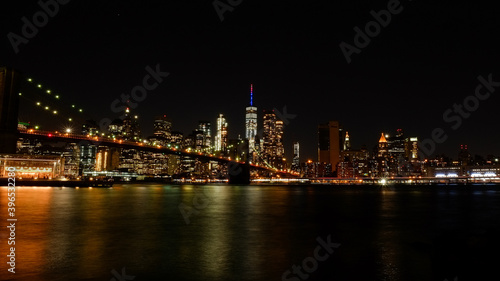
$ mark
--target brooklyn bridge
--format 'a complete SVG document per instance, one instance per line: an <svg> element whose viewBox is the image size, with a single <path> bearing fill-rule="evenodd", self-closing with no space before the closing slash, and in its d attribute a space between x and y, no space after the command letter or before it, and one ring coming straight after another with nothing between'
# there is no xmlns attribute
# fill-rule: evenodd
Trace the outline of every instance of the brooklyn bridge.
<svg viewBox="0 0 500 281"><path fill-rule="evenodd" d="M196 162L203 166L216 166L224 173L229 183L249 183L252 177L270 177L293 178L299 175L282 167L276 167L265 161L251 163L248 156L248 140L240 140L237 154L232 157L226 153L218 153L208 149L196 149L168 142L149 141L145 139L132 139L99 132L98 129L91 133L73 129L59 130L41 128L32 121L49 115L53 123L62 122L71 123L73 128L82 126L89 117L83 114L84 110L76 106L65 103L59 95L39 84L32 78L25 77L15 70L8 68L0 68L0 152L3 156L5 166L9 158L24 159L34 159L19 150L20 142L52 144L71 144L78 149L91 146L95 148L94 153L99 150L112 150L120 153L124 151L150 154L153 158L157 155L163 155L156 162L165 165L162 161L185 159ZM30 115L31 120L21 120L20 116ZM96 171L97 165L93 165L87 172ZM93 154L90 160L95 162L98 155ZM86 171L79 170L79 175ZM123 161L122 157L117 161Z"/></svg>

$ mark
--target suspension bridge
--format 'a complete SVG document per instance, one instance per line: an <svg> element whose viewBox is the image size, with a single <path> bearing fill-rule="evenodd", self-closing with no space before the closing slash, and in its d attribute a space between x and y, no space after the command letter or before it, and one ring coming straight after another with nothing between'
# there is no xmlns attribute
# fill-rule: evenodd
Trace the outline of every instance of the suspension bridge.
<svg viewBox="0 0 500 281"><path fill-rule="evenodd" d="M278 176L284 178L298 177L296 173L275 168L266 163L262 166L206 152L194 151L173 146L164 146L148 143L141 140L128 140L120 139L110 135L88 135L78 134L71 130L58 130L54 128L62 124L67 127L79 127L89 119L97 120L88 115L88 111L74 103L67 100L65 96L48 87L31 77L24 77L13 69L5 68L0 68L0 153L9 154L15 154L18 138L71 143L88 143L100 146L129 149L182 156L186 156L203 162L214 161L218 163L228 165L228 177L230 183L248 183L250 179L250 170L257 170L271 176ZM20 122L26 126L19 126Z"/></svg>

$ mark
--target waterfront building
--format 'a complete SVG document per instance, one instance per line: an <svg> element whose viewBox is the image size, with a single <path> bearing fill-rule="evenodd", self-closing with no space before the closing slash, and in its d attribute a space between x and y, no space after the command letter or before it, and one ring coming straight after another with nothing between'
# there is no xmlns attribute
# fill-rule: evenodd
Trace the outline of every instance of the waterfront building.
<svg viewBox="0 0 500 281"><path fill-rule="evenodd" d="M97 150L95 161L95 171L99 172L104 171L113 171L119 169L120 157L120 149L111 147L103 146L99 146Z"/></svg>
<svg viewBox="0 0 500 281"><path fill-rule="evenodd" d="M97 150L97 146L91 143L86 143L88 144L81 144L80 147L80 174L87 171L95 171L96 159Z"/></svg>
<svg viewBox="0 0 500 281"><path fill-rule="evenodd" d="M24 155L22 156L14 154L0 154L0 177L7 178L9 172L7 168L10 167L16 167L16 179L55 179L63 176L64 168L64 158L60 155L46 156L48 155Z"/></svg>

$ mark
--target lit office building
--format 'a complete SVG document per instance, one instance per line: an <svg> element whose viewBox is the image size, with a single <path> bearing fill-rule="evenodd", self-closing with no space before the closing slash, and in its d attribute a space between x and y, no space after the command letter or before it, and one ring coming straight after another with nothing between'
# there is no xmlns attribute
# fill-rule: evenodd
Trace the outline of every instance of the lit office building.
<svg viewBox="0 0 500 281"><path fill-rule="evenodd" d="M170 139L170 143L174 148L178 149L183 147L184 139L182 132L174 131L171 134Z"/></svg>
<svg viewBox="0 0 500 281"><path fill-rule="evenodd" d="M169 156L168 154L168 168L167 172L169 175L180 174L182 171L181 161L181 157L178 155L174 155L170 154ZM177 131L173 131L171 134L169 146L172 148L178 149L182 149L184 145L184 137L182 133Z"/></svg>
<svg viewBox="0 0 500 281"><path fill-rule="evenodd" d="M250 98L250 104L246 109L245 121L246 133L245 137L248 139L250 161L254 161L254 157L253 156L256 149L256 141L255 139L257 135L257 107L253 106L253 85L251 85Z"/></svg>
<svg viewBox="0 0 500 281"><path fill-rule="evenodd" d="M164 138L166 140L170 139L172 123L171 122L167 117L166 115L162 115L164 116L159 116L155 118L153 129L153 133L156 137L160 138Z"/></svg>
<svg viewBox="0 0 500 281"><path fill-rule="evenodd" d="M80 145L80 173L92 171L95 171L96 159L97 149L96 145L90 143L88 144L84 144Z"/></svg>
<svg viewBox="0 0 500 281"><path fill-rule="evenodd" d="M86 120L86 121L82 126L82 134L85 135L96 135L99 130L98 127L99 129L97 122L93 120Z"/></svg>
<svg viewBox="0 0 500 281"><path fill-rule="evenodd" d="M151 152L143 151L141 157L143 160L143 174L151 176L166 176L168 173L168 155L161 153L155 153Z"/></svg>
<svg viewBox="0 0 500 281"><path fill-rule="evenodd" d="M64 171L63 173L65 177L70 178L76 178L81 174L80 167L80 146L79 146L75 143L67 143L62 154L62 156L64 160Z"/></svg>
<svg viewBox="0 0 500 281"><path fill-rule="evenodd" d="M300 147L299 142L294 142L293 145L293 156L291 169L294 171L299 172L300 170Z"/></svg>
<svg viewBox="0 0 500 281"><path fill-rule="evenodd" d="M137 115L133 115L133 117L130 113L130 109L128 107L125 112L125 117L123 120L123 139L131 141L140 141L141 139L141 134Z"/></svg>
<svg viewBox="0 0 500 281"><path fill-rule="evenodd" d="M123 120L119 119L115 119L108 127L109 134L119 139L121 139L123 134Z"/></svg>
<svg viewBox="0 0 500 281"><path fill-rule="evenodd" d="M120 170L129 172L142 173L143 167L142 159L141 154L138 150L134 149L122 149L120 154L119 167ZM123 127L122 131L123 139L127 141L134 141L138 142L142 141L141 138L141 134L137 115L132 116L128 107L125 112L125 116L123 120ZM98 162L96 158L96 170L98 167Z"/></svg>
<svg viewBox="0 0 500 281"><path fill-rule="evenodd" d="M381 133L381 136L378 143L378 157L381 158L386 158L388 155L388 143L385 135L383 134L385 133Z"/></svg>
<svg viewBox="0 0 500 281"><path fill-rule="evenodd" d="M198 130L202 132L203 133L202 150L203 151L207 152L211 152L212 150L211 145L212 147L211 130L211 123L207 121L200 121L199 123Z"/></svg>
<svg viewBox="0 0 500 281"><path fill-rule="evenodd" d="M283 130L284 124L282 120L278 120L276 114L272 111L264 111L263 120L263 131L262 154L262 160L266 162L270 165L275 168L282 169L285 167L284 159Z"/></svg>
<svg viewBox="0 0 500 281"><path fill-rule="evenodd" d="M276 123L276 133L275 131L276 139L276 156L282 158L284 158L284 147L283 140L284 126L284 122L281 120L277 120Z"/></svg>
<svg viewBox="0 0 500 281"><path fill-rule="evenodd" d="M418 161L418 140L416 137L408 138L404 138L402 129L397 129L395 136L391 136L387 135L385 137L387 141L387 152L385 156L387 163L389 171L389 176L406 176L413 175L417 169L416 163L414 163Z"/></svg>
<svg viewBox="0 0 500 281"><path fill-rule="evenodd" d="M348 132L349 131L346 131L344 139L343 150L346 151L351 149L350 138Z"/></svg>
<svg viewBox="0 0 500 281"><path fill-rule="evenodd" d="M406 159L413 162L414 161L418 161L419 157L418 152L418 138L416 137L409 137L411 138L406 138L405 143L405 155Z"/></svg>
<svg viewBox="0 0 500 281"><path fill-rule="evenodd" d="M378 176L388 176L389 174L389 164L388 159L389 161L388 143L385 135L382 133L378 143L377 164L377 170L376 172Z"/></svg>
<svg viewBox="0 0 500 281"><path fill-rule="evenodd" d="M17 142L17 145L16 154L35 155L38 151L37 147L38 148L42 146L42 142L36 139L23 138L19 138Z"/></svg>
<svg viewBox="0 0 500 281"><path fill-rule="evenodd" d="M120 154L119 149L117 148L112 148L104 146L100 146L97 150L96 157L95 171L110 171L117 170L119 166Z"/></svg>
<svg viewBox="0 0 500 281"><path fill-rule="evenodd" d="M398 128L395 136L391 136L387 135L386 137L387 141L387 148L390 156L397 158L400 157L404 156L405 150L405 141L403 137L403 130Z"/></svg>
<svg viewBox="0 0 500 281"><path fill-rule="evenodd" d="M219 116L217 119L217 130L215 138L215 152L220 152L223 156L226 152L228 143L228 134L227 127L228 125L226 119L223 114L219 114Z"/></svg>

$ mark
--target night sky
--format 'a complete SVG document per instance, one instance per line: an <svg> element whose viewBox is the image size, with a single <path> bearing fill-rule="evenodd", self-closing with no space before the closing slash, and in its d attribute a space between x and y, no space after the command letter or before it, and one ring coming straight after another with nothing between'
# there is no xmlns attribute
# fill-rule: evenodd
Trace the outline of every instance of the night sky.
<svg viewBox="0 0 500 281"><path fill-rule="evenodd" d="M437 152L456 157L460 144L468 144L471 154L500 154L500 134L497 123L500 87L488 98L480 102L476 110L454 131L451 126L455 123L443 121L443 112L474 94L480 75L486 78L490 73L494 81L500 81L499 47L500 9L475 1L400 1L399 14L393 14L389 23L348 63L339 46L341 41L354 46L355 26L364 30L366 24L374 19L370 12L387 9L389 1L256 1L244 0L231 11L225 12L221 21L211 1L73 1L61 6L57 14L26 44L21 44L16 55L8 38L9 31L21 35L22 16L32 20L34 14L41 9L36 1L2 1L0 12L0 65L13 67L60 95L65 104L75 103L85 109L85 119L115 118L120 115L111 111L111 103L123 93L129 94L132 88L141 84L148 65L153 68L157 65L170 75L138 105L137 110L145 136L151 134L153 117L164 113L172 119L174 128L188 135L197 125L199 120L212 120L214 132L216 115L223 112L227 117L231 139L244 134L244 113L249 101L250 83L254 84L254 103L259 109L260 118L263 109L287 109L288 113L296 115L285 128L285 150L290 157L293 140L301 143L301 160L317 159L317 124L337 119L350 134L353 148L366 144L369 149L376 145L381 132L392 133L401 127L407 136L417 136L421 139L430 138L433 128L441 127L449 138L437 147ZM26 120L31 112L21 112L20 117ZM50 114L40 113L37 118L49 118ZM53 123L59 127L60 119L54 119Z"/></svg>

